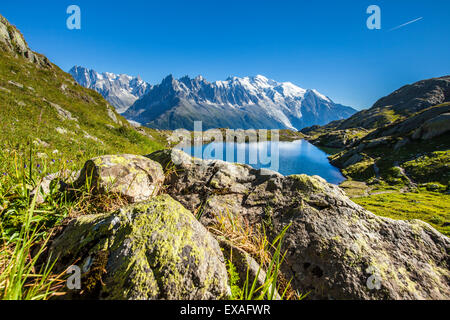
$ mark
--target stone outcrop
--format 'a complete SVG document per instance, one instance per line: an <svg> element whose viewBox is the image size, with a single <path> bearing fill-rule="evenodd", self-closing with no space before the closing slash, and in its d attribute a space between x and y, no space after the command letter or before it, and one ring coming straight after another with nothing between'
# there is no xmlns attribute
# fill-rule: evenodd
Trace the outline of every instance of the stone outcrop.
<svg viewBox="0 0 450 320"><path fill-rule="evenodd" d="M168 195L162 195L145 202L135 204L112 213L82 216L72 221L58 238L53 242L51 250L58 263L58 268L63 269L72 264L79 263L82 268L82 286L81 297L92 299L135 299L139 300L156 299L179 299L183 300L204 299L222 299L230 295L224 258L217 242L207 230L196 220L192 214ZM73 293L73 297L77 297L78 293Z"/></svg>
<svg viewBox="0 0 450 320"><path fill-rule="evenodd" d="M150 154L149 158L160 162L164 168L171 168L165 183L168 193L190 210L194 210L201 206L203 211L201 221L207 226L216 215L227 210L237 218L245 218L255 227L269 220L273 228L271 232L273 236L290 224L284 244L287 253L283 271L288 280L292 276L294 289L304 293L311 291L310 297L317 299L450 299L450 293L448 268L450 240L425 223L418 221L397 221L376 216L354 203L336 186L327 183L321 178L302 175L284 177L276 173L269 174L244 165L232 164L214 160L204 161L192 158L180 151L165 150Z"/></svg>

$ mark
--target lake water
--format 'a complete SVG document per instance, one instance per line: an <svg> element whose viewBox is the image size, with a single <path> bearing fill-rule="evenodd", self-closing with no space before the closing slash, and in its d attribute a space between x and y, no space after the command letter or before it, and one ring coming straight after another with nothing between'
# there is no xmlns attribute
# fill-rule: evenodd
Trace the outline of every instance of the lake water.
<svg viewBox="0 0 450 320"><path fill-rule="evenodd" d="M329 182L337 185L345 180L339 169L330 164L327 158L327 154L304 139L291 142L265 142L235 143L231 142L221 143L214 142L206 145L200 145L188 148L181 148L186 152L198 158L207 159L215 159L224 160L230 162L247 164L257 169L264 168L273 170L285 175L299 174L316 175L320 176Z"/></svg>

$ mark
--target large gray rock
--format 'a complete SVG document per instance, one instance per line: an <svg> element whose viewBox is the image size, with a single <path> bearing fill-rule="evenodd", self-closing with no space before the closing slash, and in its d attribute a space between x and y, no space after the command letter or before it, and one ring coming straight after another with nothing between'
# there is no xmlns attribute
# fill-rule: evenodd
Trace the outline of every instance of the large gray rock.
<svg viewBox="0 0 450 320"><path fill-rule="evenodd" d="M427 224L419 221L397 221L376 216L351 201L339 187L325 182L322 178L302 175L284 177L278 174L264 175L248 166L231 164L220 161L204 161L192 158L178 150L154 152L149 157L161 163L173 173L166 178L167 192L189 209L196 210L201 206L203 214L201 220L206 225L212 223L215 215L228 211L237 218L245 218L255 227L270 220L272 237L280 233L283 228L291 224L283 244L287 253L283 271L287 279L293 278L292 284L295 289L303 293L311 291L309 297L316 299L450 299L449 272L449 261L450 240Z"/></svg>
<svg viewBox="0 0 450 320"><path fill-rule="evenodd" d="M81 298L98 299L179 299L183 300L202 299L218 299L227 298L230 294L224 258L217 242L201 224L195 219L193 215L180 204L167 195L163 195L146 202L135 204L112 213L82 216L73 220L59 237L55 239L51 247L52 257L57 258L57 269L62 270L75 263L82 267L82 285ZM78 296L72 291L72 297Z"/></svg>
<svg viewBox="0 0 450 320"><path fill-rule="evenodd" d="M131 202L135 202L144 201L158 194L165 177L161 165L145 157L134 155L125 154L121 155L111 155L98 157L87 161L80 174L79 179L75 182L75 186L80 187L89 182L96 192L103 193L116 193L126 198Z"/></svg>

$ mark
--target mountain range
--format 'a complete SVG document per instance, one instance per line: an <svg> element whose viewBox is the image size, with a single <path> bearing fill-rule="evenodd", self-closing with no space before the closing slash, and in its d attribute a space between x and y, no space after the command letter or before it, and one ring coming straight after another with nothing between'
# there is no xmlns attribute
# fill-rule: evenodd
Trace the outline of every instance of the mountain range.
<svg viewBox="0 0 450 320"><path fill-rule="evenodd" d="M118 75L116 74L106 72L101 74L91 69L83 68L85 67L74 66L69 72L80 85L87 88L95 90L99 93L109 102L114 106L119 113L125 112L133 103L144 95L151 86L139 77L133 77L123 74Z"/></svg>
<svg viewBox="0 0 450 320"><path fill-rule="evenodd" d="M245 129L255 128L276 129L288 129L299 130L310 125L323 125L335 120L345 119L356 113L355 109L335 103L328 97L315 90L301 88L289 82L278 82L259 75L252 77L230 77L224 81L209 82L201 76L192 79L188 75L177 80L170 74L159 84L152 86L139 79L124 75L117 76L110 73L101 74L81 67L74 67L70 72L80 85L99 91L113 106L128 119L135 121L152 128L172 130L182 128L193 130L194 121L203 121L203 129L218 128ZM129 103L134 99L134 104Z"/></svg>

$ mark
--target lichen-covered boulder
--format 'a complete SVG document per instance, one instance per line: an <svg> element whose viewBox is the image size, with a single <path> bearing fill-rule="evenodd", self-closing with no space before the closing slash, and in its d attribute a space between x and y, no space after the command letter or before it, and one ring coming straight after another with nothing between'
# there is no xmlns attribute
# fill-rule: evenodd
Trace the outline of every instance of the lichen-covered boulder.
<svg viewBox="0 0 450 320"><path fill-rule="evenodd" d="M56 258L58 268L63 269L73 264L77 264L83 269L81 298L98 299L216 299L228 298L230 292L223 255L217 242L190 212L168 195L156 196L150 201L135 204L112 213L96 215L81 216L72 221L60 236L56 238L51 247L52 256Z"/></svg>
<svg viewBox="0 0 450 320"><path fill-rule="evenodd" d="M160 164L142 156L125 154L121 155L110 155L98 157L87 161L82 170L78 180L74 183L78 187L84 186L87 182L96 192L103 193L116 193L126 198L131 202L145 201L152 197L157 195L164 180L164 174Z"/></svg>
<svg viewBox="0 0 450 320"><path fill-rule="evenodd" d="M284 241L286 259L282 268L286 279L292 279L293 288L302 293L310 292L308 298L319 299L450 299L449 264L450 240L422 221L397 221L377 216L352 202L341 189L316 176L298 175L284 177L275 173L269 175L251 167L216 161L193 160L178 150L165 150L148 156L169 166L172 158L174 167L166 180L166 191L187 208L193 211L202 208L202 223L210 224L213 218L223 212L228 212L238 218L246 218L255 228L264 224L269 235L273 238L289 225Z"/></svg>

